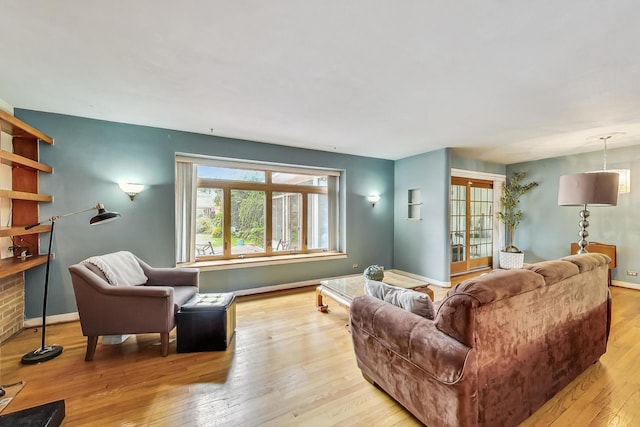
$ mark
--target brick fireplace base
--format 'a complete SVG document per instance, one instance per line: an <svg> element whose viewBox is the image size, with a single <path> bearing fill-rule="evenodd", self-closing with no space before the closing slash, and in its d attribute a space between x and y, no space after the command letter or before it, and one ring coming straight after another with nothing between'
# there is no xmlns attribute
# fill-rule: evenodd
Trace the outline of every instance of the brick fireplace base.
<svg viewBox="0 0 640 427"><path fill-rule="evenodd" d="M17 274L0 279L0 344L16 333L22 330L24 321L24 276L22 272Z"/></svg>

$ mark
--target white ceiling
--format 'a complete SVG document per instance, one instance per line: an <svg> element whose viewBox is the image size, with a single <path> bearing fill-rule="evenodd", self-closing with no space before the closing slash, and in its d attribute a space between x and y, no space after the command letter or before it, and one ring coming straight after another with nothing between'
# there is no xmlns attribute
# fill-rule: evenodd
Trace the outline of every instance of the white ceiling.
<svg viewBox="0 0 640 427"><path fill-rule="evenodd" d="M447 146L460 155L506 164L602 149L598 136L616 133L608 147L640 144L640 0L439 1L427 0L325 0L219 1L117 0L93 2L82 0L0 0L0 97L16 107L330 151L391 159L397 159Z"/></svg>

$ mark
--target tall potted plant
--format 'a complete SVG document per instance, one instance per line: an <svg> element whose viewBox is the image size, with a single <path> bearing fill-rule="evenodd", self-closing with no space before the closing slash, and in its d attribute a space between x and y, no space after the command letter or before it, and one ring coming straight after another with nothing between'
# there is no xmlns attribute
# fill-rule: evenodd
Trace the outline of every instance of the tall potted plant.
<svg viewBox="0 0 640 427"><path fill-rule="evenodd" d="M516 172L509 181L503 183L501 201L501 211L497 212L498 217L504 224L508 243L504 250L500 252L500 264L501 268L522 268L524 259L524 255L513 243L516 230L523 216L523 212L518 207L521 196L540 184L534 181L527 183L522 182L526 176L526 172Z"/></svg>

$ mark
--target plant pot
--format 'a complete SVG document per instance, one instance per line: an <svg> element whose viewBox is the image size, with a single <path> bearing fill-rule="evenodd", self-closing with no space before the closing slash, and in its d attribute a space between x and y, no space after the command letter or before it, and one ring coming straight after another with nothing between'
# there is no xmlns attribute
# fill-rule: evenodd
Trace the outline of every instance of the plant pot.
<svg viewBox="0 0 640 427"><path fill-rule="evenodd" d="M499 260L500 264L500 268L505 269L519 269L523 267L524 261L524 252L510 252L500 251L500 255Z"/></svg>

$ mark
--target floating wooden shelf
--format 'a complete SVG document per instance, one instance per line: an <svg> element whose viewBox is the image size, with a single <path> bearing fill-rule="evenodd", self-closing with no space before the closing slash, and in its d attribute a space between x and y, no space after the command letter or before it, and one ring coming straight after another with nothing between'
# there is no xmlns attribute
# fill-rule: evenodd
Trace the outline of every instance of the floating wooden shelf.
<svg viewBox="0 0 640 427"><path fill-rule="evenodd" d="M32 234L36 234L50 232L51 228L51 225L41 225L32 228L28 230L25 230L24 226L4 227L0 227L0 237L6 237L26 235Z"/></svg>
<svg viewBox="0 0 640 427"><path fill-rule="evenodd" d="M22 167L26 168L40 171L48 173L52 173L53 169L51 166L32 160L4 150L0 150L0 162L3 164L14 167Z"/></svg>
<svg viewBox="0 0 640 427"><path fill-rule="evenodd" d="M54 139L10 114L0 109L0 123L2 131L7 133L15 137L40 140L49 144L54 144Z"/></svg>
<svg viewBox="0 0 640 427"><path fill-rule="evenodd" d="M53 196L35 193L7 190L0 190L0 197L8 198L16 200L21 200L41 202L53 202Z"/></svg>
<svg viewBox="0 0 640 427"><path fill-rule="evenodd" d="M40 162L40 142L54 144L53 138L36 129L23 121L0 109L0 129L11 137L11 147L0 151L0 164L3 169L10 169L11 180L10 185L3 185L4 189L0 189L0 199L10 199L10 210L11 220L6 222L7 227L0 227L0 238L11 239L11 243L16 254L26 252L32 255L23 259L15 257L10 257L0 260L0 277L6 277L46 263L47 255L38 255L40 251L39 233L51 232L51 224L43 225L27 230L23 226L39 222L39 202L53 202L53 195L39 194L39 174L44 173L53 173L53 167Z"/></svg>
<svg viewBox="0 0 640 427"><path fill-rule="evenodd" d="M35 256L32 256L23 260L16 258L8 258L0 260L0 278L4 278L14 274L22 272L32 268L46 263L47 259L47 255L39 255ZM52 254L50 259L54 259L54 254Z"/></svg>

